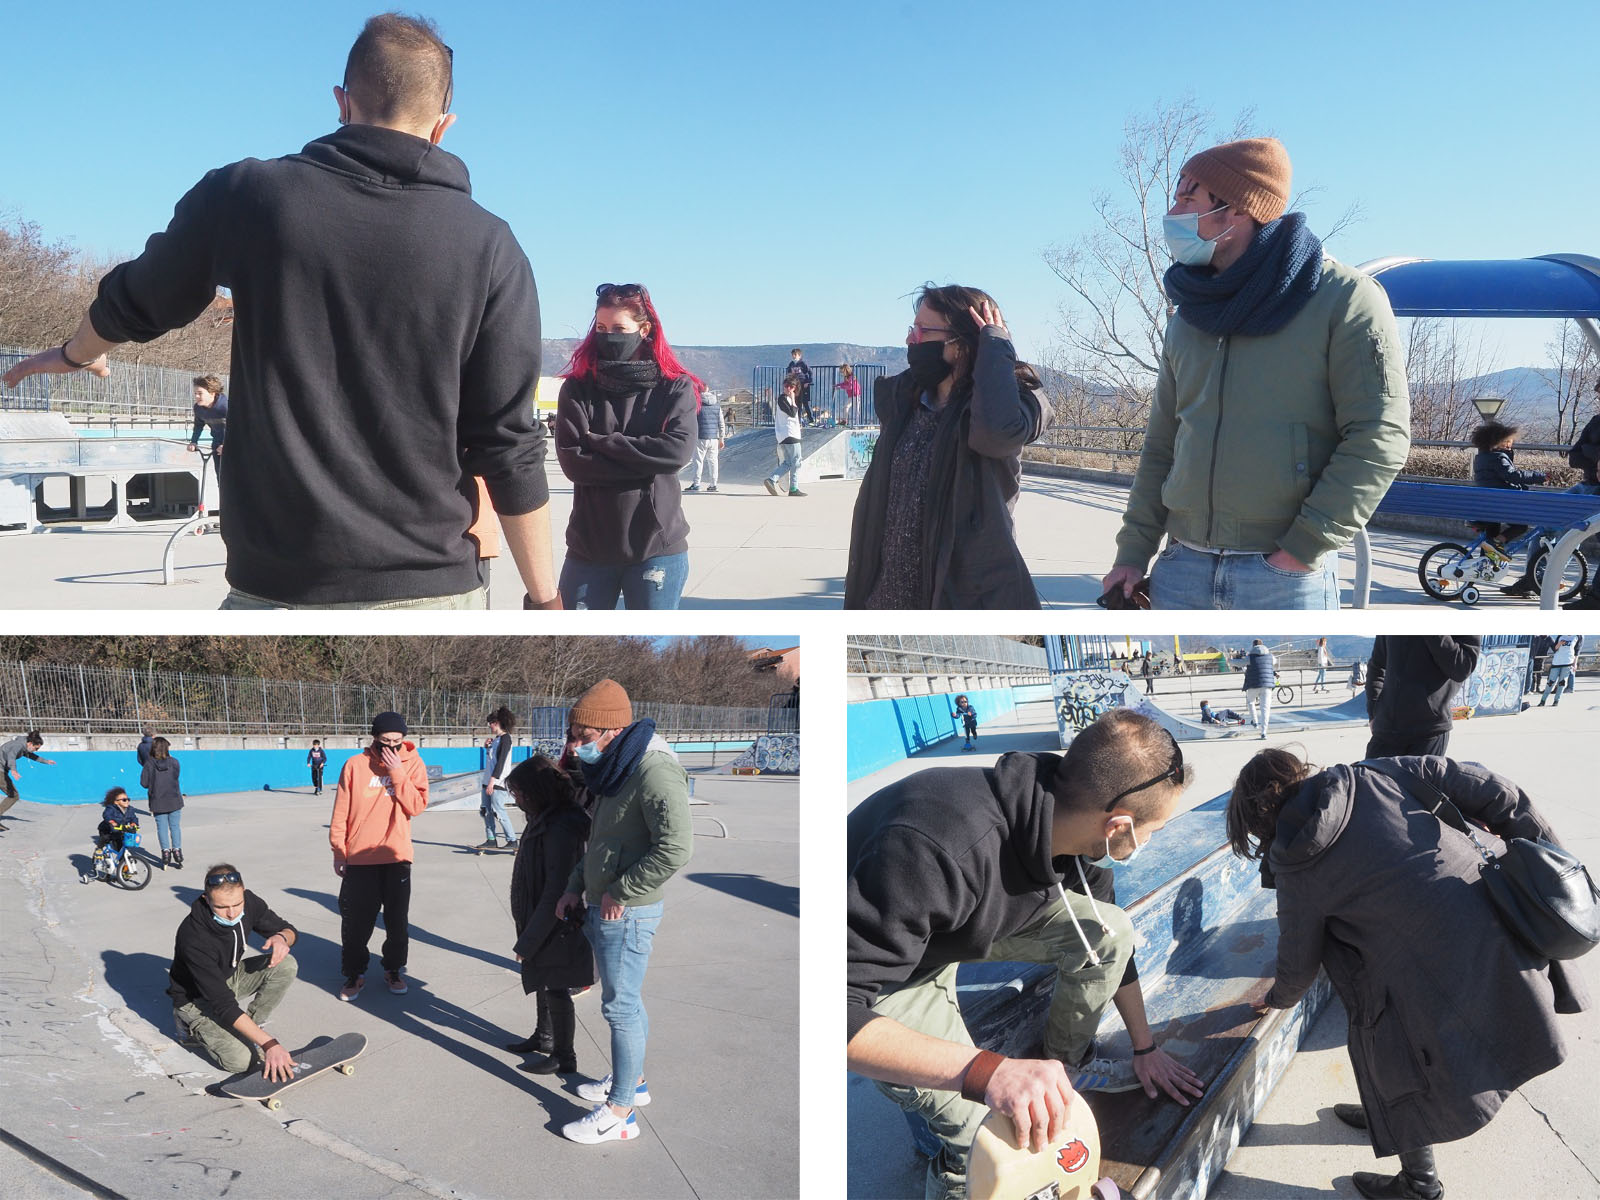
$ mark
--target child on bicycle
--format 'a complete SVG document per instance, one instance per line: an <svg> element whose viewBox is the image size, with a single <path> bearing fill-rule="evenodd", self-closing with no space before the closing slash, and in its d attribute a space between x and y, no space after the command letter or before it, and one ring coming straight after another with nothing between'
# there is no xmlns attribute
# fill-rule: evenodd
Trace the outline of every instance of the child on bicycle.
<svg viewBox="0 0 1600 1200"><path fill-rule="evenodd" d="M96 846L108 848L112 861L119 860L124 850L125 833L139 828L138 817L132 808L130 799L125 790L115 786L105 793L102 817L97 830Z"/></svg>
<svg viewBox="0 0 1600 1200"><path fill-rule="evenodd" d="M1477 427L1470 437L1477 451L1472 464L1474 482L1477 486L1525 490L1536 484L1543 484L1549 478L1545 473L1519 470L1514 466L1514 443L1519 428L1494 421L1488 421ZM1530 527L1524 524L1502 524L1491 521L1473 521L1488 538L1484 548L1501 562L1508 560L1507 544L1526 533ZM1543 546L1541 542L1530 549L1527 568L1516 582L1501 589L1504 594L1515 596L1537 596L1539 586L1533 575L1534 565Z"/></svg>

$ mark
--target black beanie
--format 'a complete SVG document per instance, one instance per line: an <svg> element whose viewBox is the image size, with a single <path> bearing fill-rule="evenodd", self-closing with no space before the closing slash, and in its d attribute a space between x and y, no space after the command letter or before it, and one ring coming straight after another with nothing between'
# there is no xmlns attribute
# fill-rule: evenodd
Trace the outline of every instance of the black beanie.
<svg viewBox="0 0 1600 1200"><path fill-rule="evenodd" d="M405 720L400 714L391 711L387 711L378 714L374 717L371 728L371 732L374 737L387 733L399 733L403 735L407 733L407 726Z"/></svg>

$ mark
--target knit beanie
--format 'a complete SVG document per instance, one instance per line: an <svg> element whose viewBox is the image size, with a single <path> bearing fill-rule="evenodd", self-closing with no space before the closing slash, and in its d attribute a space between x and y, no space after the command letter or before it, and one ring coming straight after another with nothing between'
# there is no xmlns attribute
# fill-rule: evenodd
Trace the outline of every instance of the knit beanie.
<svg viewBox="0 0 1600 1200"><path fill-rule="evenodd" d="M1283 215L1290 198L1291 166L1288 154L1281 142L1274 138L1252 138L1230 142L1198 152L1185 162L1180 172L1220 199L1264 225Z"/></svg>
<svg viewBox="0 0 1600 1200"><path fill-rule="evenodd" d="M607 677L595 684L581 695L570 711L570 720L575 724L602 730L625 728L632 723L633 718L630 699L622 686Z"/></svg>
<svg viewBox="0 0 1600 1200"><path fill-rule="evenodd" d="M390 711L385 711L376 715L372 721L371 732L374 738L386 733L398 733L403 735L407 733L407 726L405 720L400 714Z"/></svg>

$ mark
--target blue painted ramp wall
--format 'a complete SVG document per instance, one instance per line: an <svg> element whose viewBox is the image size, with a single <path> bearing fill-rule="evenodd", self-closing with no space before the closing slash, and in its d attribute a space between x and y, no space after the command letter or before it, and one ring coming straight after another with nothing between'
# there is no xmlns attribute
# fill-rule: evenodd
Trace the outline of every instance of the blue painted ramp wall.
<svg viewBox="0 0 1600 1200"><path fill-rule="evenodd" d="M951 717L956 693L857 702L848 706L847 755L848 778L854 780L884 768L959 734L960 723ZM965 691L978 715L980 730L987 721L1015 711L1016 702L1012 688Z"/></svg>

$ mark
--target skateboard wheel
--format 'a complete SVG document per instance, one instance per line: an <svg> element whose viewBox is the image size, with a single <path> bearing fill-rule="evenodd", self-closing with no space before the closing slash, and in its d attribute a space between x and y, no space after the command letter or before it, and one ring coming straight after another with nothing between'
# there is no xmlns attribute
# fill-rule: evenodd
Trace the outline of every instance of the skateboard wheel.
<svg viewBox="0 0 1600 1200"><path fill-rule="evenodd" d="M278 1111L282 1109L282 1101L274 1097L268 1099L264 1102L267 1108L272 1111Z"/></svg>
<svg viewBox="0 0 1600 1200"><path fill-rule="evenodd" d="M351 1064L341 1064L335 1068L341 1073L347 1076L354 1074L355 1067Z"/></svg>

